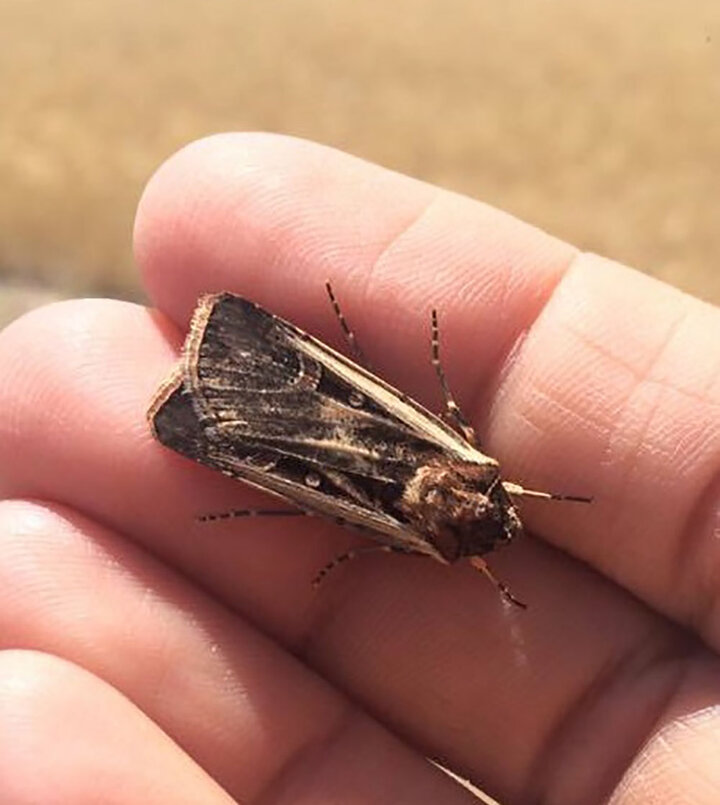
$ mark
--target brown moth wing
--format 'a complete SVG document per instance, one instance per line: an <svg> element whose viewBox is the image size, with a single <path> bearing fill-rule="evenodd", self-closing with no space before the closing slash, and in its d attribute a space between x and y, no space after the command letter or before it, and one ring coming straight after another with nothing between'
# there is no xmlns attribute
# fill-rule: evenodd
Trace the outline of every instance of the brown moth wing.
<svg viewBox="0 0 720 805"><path fill-rule="evenodd" d="M199 301L183 351L182 367L161 389L148 414L157 437L162 443L207 465L289 499L301 508L375 531L375 538L404 550L417 551L442 558L426 536L411 527L400 498L419 469L440 464L468 463L486 468L497 467L497 462L477 450L435 415L365 369L288 322L231 293L203 296Z"/></svg>
<svg viewBox="0 0 720 805"><path fill-rule="evenodd" d="M184 351L185 380L193 390L199 415L241 434L257 428L270 439L300 441L311 454L314 446L324 465L343 469L343 455L352 455L353 465L359 460L364 472L384 478L384 460L390 461L390 480L397 480L397 469L414 470L433 458L497 466L497 462L472 446L441 419L398 390L292 324L231 293L201 297ZM382 444L382 451L371 449L374 444Z"/></svg>
<svg viewBox="0 0 720 805"><path fill-rule="evenodd" d="M176 383L168 382L161 389L147 414L155 436L162 444L200 463L292 503L305 511L350 523L358 527L371 530L375 540L402 550L426 554L440 561L444 561L432 545L421 536L413 533L408 527L380 509L372 508L369 501L364 501L361 490L346 483L338 483L334 473L316 473L321 482L318 488L307 486L308 464L268 451L243 450L243 446L234 443L229 447L220 440L207 440L205 429L195 411L193 393L176 377Z"/></svg>

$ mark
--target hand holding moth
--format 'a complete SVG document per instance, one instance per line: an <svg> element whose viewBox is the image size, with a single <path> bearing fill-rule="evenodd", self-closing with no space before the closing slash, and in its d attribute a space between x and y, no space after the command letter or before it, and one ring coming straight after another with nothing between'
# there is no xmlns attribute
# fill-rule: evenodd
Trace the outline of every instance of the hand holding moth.
<svg viewBox="0 0 720 805"><path fill-rule="evenodd" d="M0 469L4 498L0 590L3 741L0 781L39 800L102 798L108 778L133 801L239 801L470 802L469 794L424 759L430 755L508 803L545 799L571 803L676 796L699 801L698 780L715 794L718 626L716 568L718 312L616 264L584 254L499 212L309 143L257 135L210 138L176 155L154 178L138 213L137 252L156 311L115 301L69 302L32 313L0 336L3 376ZM256 518L201 525L195 515L236 507L265 508L271 498L168 452L149 435L144 419L148 398L176 362L198 295L229 288L341 349L343 344L321 288L328 274L374 371L433 411L442 407L428 353L430 307L439 309L443 365L455 398L505 477L535 488L594 496L592 506L525 500L521 514L529 536L492 555L493 571L531 605L526 612L506 607L471 568L400 557L367 557L315 595L307 581L333 555L363 542L319 518Z"/></svg>

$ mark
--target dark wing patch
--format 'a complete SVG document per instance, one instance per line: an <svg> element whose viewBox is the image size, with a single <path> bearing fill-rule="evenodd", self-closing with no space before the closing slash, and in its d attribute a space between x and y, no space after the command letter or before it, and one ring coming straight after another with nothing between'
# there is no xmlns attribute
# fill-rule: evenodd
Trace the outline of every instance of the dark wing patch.
<svg viewBox="0 0 720 805"><path fill-rule="evenodd" d="M396 485L406 482L419 467L446 454L443 446L419 434L389 410L386 404L367 393L360 394L354 384L302 349L309 336L246 300L223 294L213 305L204 321L203 331L187 364L199 415L216 424L214 437L229 442L241 442L258 450L267 449L317 465Z"/></svg>
<svg viewBox="0 0 720 805"><path fill-rule="evenodd" d="M307 511L337 519L372 530L376 540L400 549L421 552L442 560L434 548L421 537L408 531L404 523L377 506L375 498L385 492L381 485L372 492L374 498L369 500L367 491L344 474L322 471L316 473L319 484L314 487L308 486L308 465L306 461L270 450L259 450L240 441L207 438L206 428L197 416L194 403L194 393L180 381L166 387L151 409L150 416L155 436L162 444L196 461L236 479L240 479L264 491L273 493Z"/></svg>

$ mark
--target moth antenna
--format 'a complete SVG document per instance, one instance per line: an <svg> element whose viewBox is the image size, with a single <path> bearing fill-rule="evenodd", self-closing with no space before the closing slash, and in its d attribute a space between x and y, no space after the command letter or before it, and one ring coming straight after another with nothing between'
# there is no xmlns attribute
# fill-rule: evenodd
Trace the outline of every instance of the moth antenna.
<svg viewBox="0 0 720 805"><path fill-rule="evenodd" d="M356 336L349 326L342 312L329 280L327 280L325 284L327 292L335 313L352 354L356 362L369 368L370 365L358 343Z"/></svg>
<svg viewBox="0 0 720 805"><path fill-rule="evenodd" d="M531 497L549 500L585 503L592 503L593 497L559 494L527 489L518 484L510 482L503 482L504 489L511 495L518 496Z"/></svg>
<svg viewBox="0 0 720 805"><path fill-rule="evenodd" d="M313 588L317 589L331 571L335 570L338 566L345 562L367 553L382 551L391 553L393 549L389 546L383 545L372 545L370 546L362 546L348 551L335 557L318 572L311 582Z"/></svg>
<svg viewBox="0 0 720 805"><path fill-rule="evenodd" d="M477 444L476 434L454 399L441 364L439 350L439 327L437 310L433 309L431 313L431 325L432 329L431 344L431 361L441 386L446 410L446 415L450 421L466 440L473 445Z"/></svg>
<svg viewBox="0 0 720 805"><path fill-rule="evenodd" d="M470 558L470 565L488 578L496 588L504 599L516 606L523 609L527 609L527 605L514 596L507 585L495 577L485 561L479 557L475 556Z"/></svg>
<svg viewBox="0 0 720 805"><path fill-rule="evenodd" d="M299 510L275 510L253 509L240 509L236 510L230 510L223 512L211 513L200 515L196 517L196 522L208 522L233 519L245 517L266 516L305 516L306 512Z"/></svg>

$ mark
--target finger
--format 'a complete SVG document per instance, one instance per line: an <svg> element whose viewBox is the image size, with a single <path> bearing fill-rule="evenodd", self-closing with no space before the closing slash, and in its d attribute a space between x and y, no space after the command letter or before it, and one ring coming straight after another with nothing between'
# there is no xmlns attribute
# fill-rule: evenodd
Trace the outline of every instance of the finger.
<svg viewBox="0 0 720 805"><path fill-rule="evenodd" d="M135 743L127 756L128 772L146 747L150 758L164 747L166 757L155 769L146 759L142 767L152 768L161 783L164 770L187 769L175 775L178 784L194 774L197 782L188 790L189 801L208 801L205 797L189 796L202 785L215 790L199 766L239 801L348 802L467 802L467 795L454 782L404 746L281 649L187 582L117 535L68 511L23 501L0 504L0 644L54 653L100 677L113 688L101 684L75 666L64 675L51 674L53 685L39 693L36 685L24 690L7 707L30 708L37 699L41 718L35 710L25 717L28 743L16 743L14 752L27 755L24 769L17 771L21 781L31 759L31 749L58 735L50 720L70 711L89 689L83 712L75 718L76 743L65 745L79 757L69 766L81 775L84 762L101 765L123 744ZM5 678L10 699L22 672ZM110 704L98 708L103 719L92 721L97 714L92 705L100 697ZM96 759L81 757L103 742ZM115 732L106 741L98 740L101 732ZM140 716L140 710L170 738ZM135 781L140 786L149 784L143 774ZM187 801L160 797L156 801ZM152 801L142 797L122 801Z"/></svg>
<svg viewBox="0 0 720 805"><path fill-rule="evenodd" d="M581 512L527 505L532 523L555 543L594 566L664 613L697 631L716 649L720 644L719 578L720 546L714 536L720 523L720 418L720 312L659 282L588 254L578 259L509 363L499 384L489 419L489 437L513 458L510 464L529 483L593 494L593 503ZM583 536L578 538L578 516L583 520Z"/></svg>
<svg viewBox="0 0 720 805"><path fill-rule="evenodd" d="M497 210L380 168L337 151L301 140L260 134L214 136L181 150L159 170L147 187L136 217L135 252L154 303L183 327L200 293L227 289L244 294L336 345L343 341L324 289L325 280L332 280L345 313L374 366L389 371L412 394L430 388L438 400L430 364L430 311L437 306L447 344L444 354L457 365L459 355L452 347L457 332L472 333L473 350L464 349L466 391L490 376L523 327L533 322L576 251L571 247Z"/></svg>
<svg viewBox="0 0 720 805"><path fill-rule="evenodd" d="M309 581L330 555L343 551L347 540L317 518L303 518L294 526L273 520L204 525L192 522L198 512L252 503L247 488L158 447L139 423L152 390L174 361L174 352L155 320L136 307L118 302L66 303L37 311L8 330L0 344L4 356L23 356L12 365L0 355L6 420L0 420L0 477L3 488L67 502L145 544L285 644L414 744L459 772L514 797L534 784L541 768L544 779L560 775L554 769L582 772L581 788L602 792L618 777L662 710L694 648L682 637L604 581L553 550L527 540L493 565L533 605L521 618L508 618L492 589L469 568L446 569L434 563L403 557L358 561L313 597ZM594 747L583 766L565 764L564 752L587 740ZM584 731L588 712L602 714L587 721L593 737ZM620 723L622 740L614 737Z"/></svg>
<svg viewBox="0 0 720 805"><path fill-rule="evenodd" d="M60 501L130 536L237 608L249 613L277 636L296 636L304 631L309 615L310 579L342 543L333 524L314 518L288 529L285 524L260 518L249 521L243 537L234 523L199 524L197 515L261 501L259 494L159 447L149 432L145 415L151 396L176 359L180 334L138 306L119 302L89 301L61 303L40 309L13 323L0 336L0 367L6 382L0 385L0 408L7 414L0 419L0 493L4 497L26 497Z"/></svg>
<svg viewBox="0 0 720 805"><path fill-rule="evenodd" d="M153 802L227 804L234 801L178 746L127 699L106 683L78 667L51 655L36 652L0 651L0 789L3 801L9 803L102 803Z"/></svg>
<svg viewBox="0 0 720 805"><path fill-rule="evenodd" d="M687 687L681 706L677 708L675 717L658 728L623 779L611 801L611 805L643 805L650 802L686 802L698 805L712 805L720 800L720 768L717 762L718 738L720 734L720 709L718 705L716 675L711 686L715 688L715 697L698 696L699 678ZM707 670L708 678L701 683L704 688L708 686L710 674L717 675L717 668Z"/></svg>
<svg viewBox="0 0 720 805"><path fill-rule="evenodd" d="M168 162L149 185L137 218L137 254L156 303L177 321L185 321L199 291L224 288L241 292L323 335L335 327L322 293L323 280L332 277L347 314L372 361L406 390L416 394L434 380L427 361L429 308L440 309L444 360L460 401L474 409L491 450L504 460L505 473L529 486L594 497L593 506L528 503L526 520L544 536L598 568L665 613L697 627L712 645L720 643L718 518L720 443L720 312L669 287L593 256L580 257L569 247L487 206L435 189L310 143L261 135L226 135L195 143Z"/></svg>

